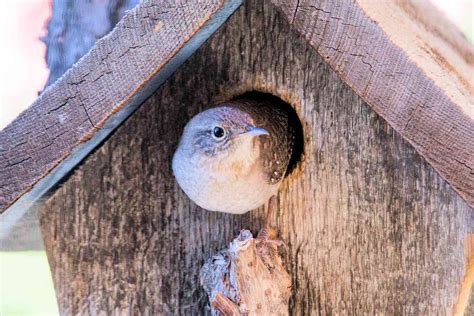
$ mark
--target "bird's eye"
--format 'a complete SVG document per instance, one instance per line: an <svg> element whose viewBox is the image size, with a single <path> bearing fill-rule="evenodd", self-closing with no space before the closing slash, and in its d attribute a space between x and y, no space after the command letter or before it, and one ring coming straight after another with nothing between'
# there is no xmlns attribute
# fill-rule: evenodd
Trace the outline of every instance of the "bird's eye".
<svg viewBox="0 0 474 316"><path fill-rule="evenodd" d="M221 127L219 126L215 126L212 131L212 134L213 138L219 140L224 138L226 134L225 130Z"/></svg>

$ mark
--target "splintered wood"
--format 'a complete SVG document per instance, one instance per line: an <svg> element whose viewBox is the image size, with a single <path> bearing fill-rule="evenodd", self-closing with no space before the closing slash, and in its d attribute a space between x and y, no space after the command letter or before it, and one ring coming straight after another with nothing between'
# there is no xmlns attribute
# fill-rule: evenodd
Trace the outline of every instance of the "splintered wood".
<svg viewBox="0 0 474 316"><path fill-rule="evenodd" d="M201 270L200 276L201 284L210 297L212 315L288 315L288 306L291 293L291 279L285 269L274 245L270 243L266 243L257 249L257 243L249 230L242 230L237 238L233 240L227 249L221 251L208 260Z"/></svg>

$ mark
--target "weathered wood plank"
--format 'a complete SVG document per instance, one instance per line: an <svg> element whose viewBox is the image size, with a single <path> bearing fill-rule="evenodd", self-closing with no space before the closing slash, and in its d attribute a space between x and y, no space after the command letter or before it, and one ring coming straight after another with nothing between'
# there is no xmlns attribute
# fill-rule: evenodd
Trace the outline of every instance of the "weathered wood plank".
<svg viewBox="0 0 474 316"><path fill-rule="evenodd" d="M339 77L301 36L291 30L289 23L270 3L256 0L247 2L162 86L95 152L70 177L43 206L40 218L61 311L65 314L111 312L135 314L201 314L206 310L207 298L199 285L199 267L218 249L222 249L245 227L257 232L262 222L262 209L239 217L204 211L192 203L177 186L171 171L171 158L185 124L194 114L228 97L250 89L268 91L293 104L303 123L306 144L304 161L284 182L278 198L278 209L272 221L289 247L285 262L292 277L291 313L297 315L444 315L454 304L465 261L465 241L471 209L425 160Z"/></svg>
<svg viewBox="0 0 474 316"><path fill-rule="evenodd" d="M334 1L304 0L300 1L272 0L281 10L292 25L342 78L359 95L418 151L454 188L470 205L474 206L474 51L471 44L459 34L424 1L361 1L340 0ZM448 25L450 30L441 31L442 27Z"/></svg>
<svg viewBox="0 0 474 316"><path fill-rule="evenodd" d="M239 4L240 0L200 1L182 2L150 0L145 1L129 12L111 33L97 42L96 46L70 70L53 85L47 88L37 100L13 122L0 132L0 212L2 212L66 158L71 157L71 153L80 144L92 138L92 142L81 147L82 153L77 155L68 165L73 167L120 123L197 48L220 26ZM47 188L42 188L23 200L18 207L24 209L43 194ZM122 110L121 114L112 119L112 115ZM2 225L9 221L3 217ZM55 181L62 177L56 174ZM100 137L93 137L100 131Z"/></svg>

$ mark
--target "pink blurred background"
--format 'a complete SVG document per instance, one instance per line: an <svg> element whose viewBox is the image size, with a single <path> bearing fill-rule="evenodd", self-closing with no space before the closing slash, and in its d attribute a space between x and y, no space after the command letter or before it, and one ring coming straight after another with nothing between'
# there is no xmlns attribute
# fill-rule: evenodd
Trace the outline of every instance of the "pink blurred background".
<svg viewBox="0 0 474 316"><path fill-rule="evenodd" d="M46 48L40 37L46 34L46 24L50 14L51 7L50 0L2 0L0 14L0 41L3 45L0 55L0 129L10 122L22 111L33 102L43 87L48 75L45 59Z"/></svg>

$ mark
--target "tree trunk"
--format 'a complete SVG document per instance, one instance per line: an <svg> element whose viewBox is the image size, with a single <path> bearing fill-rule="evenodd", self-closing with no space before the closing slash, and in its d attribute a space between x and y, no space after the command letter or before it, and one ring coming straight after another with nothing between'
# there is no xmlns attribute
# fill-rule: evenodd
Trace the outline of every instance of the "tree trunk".
<svg viewBox="0 0 474 316"><path fill-rule="evenodd" d="M135 6L139 0L52 0L52 15L47 27L48 31L47 35L42 39L47 46L46 59L50 74L46 86L50 85L55 81L93 46L96 41L111 31L114 26L122 17L125 11Z"/></svg>
<svg viewBox="0 0 474 316"><path fill-rule="evenodd" d="M200 314L207 310L207 296L199 284L199 271L204 262L218 250L223 248L245 227L256 233L262 226L262 208L241 216L204 211L193 204L178 187L171 172L171 159L183 127L192 116L217 102L249 90L267 91L282 98L294 107L303 123L305 138L305 158L283 183L272 223L288 246L285 264L292 278L292 293L289 309L291 315L445 314L452 308L464 268L464 245L470 208L424 160L420 155L364 103L291 28L270 3L256 0L246 2L228 21L95 152L57 189L40 210L40 222L52 270L61 314L107 314L120 313L136 315L181 314Z"/></svg>

